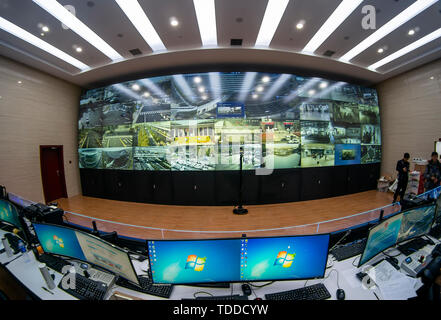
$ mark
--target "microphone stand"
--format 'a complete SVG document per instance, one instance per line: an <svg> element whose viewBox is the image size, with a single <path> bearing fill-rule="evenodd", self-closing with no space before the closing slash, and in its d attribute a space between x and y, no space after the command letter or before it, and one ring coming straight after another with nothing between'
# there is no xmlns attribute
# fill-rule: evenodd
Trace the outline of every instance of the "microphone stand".
<svg viewBox="0 0 441 320"><path fill-rule="evenodd" d="M242 194L242 188L243 162L243 157L244 151L242 146L240 149L240 168L239 191L239 202L238 206L233 209L233 212L234 214L243 215L248 213L248 211L245 207L244 209L242 203L243 203Z"/></svg>

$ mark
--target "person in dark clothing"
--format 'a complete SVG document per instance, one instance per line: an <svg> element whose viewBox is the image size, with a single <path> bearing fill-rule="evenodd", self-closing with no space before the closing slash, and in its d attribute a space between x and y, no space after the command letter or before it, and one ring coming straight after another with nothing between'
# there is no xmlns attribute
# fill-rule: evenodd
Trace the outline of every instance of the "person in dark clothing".
<svg viewBox="0 0 441 320"><path fill-rule="evenodd" d="M426 190L427 191L431 190L439 186L440 186L441 176L441 164L438 159L438 154L437 152L433 152L431 158L428 162L424 175L425 180L425 184L424 186Z"/></svg>
<svg viewBox="0 0 441 320"><path fill-rule="evenodd" d="M398 161L396 167L396 169L398 173L398 183L397 188L394 194L394 197L393 202L394 204L397 200L398 196L400 196L400 201L402 201L404 197L408 182L409 162L410 155L406 152L403 157L403 159Z"/></svg>

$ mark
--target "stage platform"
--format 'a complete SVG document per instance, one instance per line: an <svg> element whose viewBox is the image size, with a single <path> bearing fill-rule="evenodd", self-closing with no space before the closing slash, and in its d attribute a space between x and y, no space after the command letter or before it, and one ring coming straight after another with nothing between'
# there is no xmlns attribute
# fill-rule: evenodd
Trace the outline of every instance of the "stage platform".
<svg viewBox="0 0 441 320"><path fill-rule="evenodd" d="M92 220L96 221L98 228L103 231L116 231L121 235L143 239L176 239L199 238L217 238L240 237L244 232L250 237L323 233L336 231L376 219L381 211L376 208L385 207L385 215L399 210L399 205L391 206L393 194L374 191L369 191L360 193L324 199L280 204L245 206L250 212L246 215L240 216L232 214L232 206L176 206L126 202L81 196L81 195L57 200L60 207L66 211L65 216L69 222L90 228Z"/></svg>

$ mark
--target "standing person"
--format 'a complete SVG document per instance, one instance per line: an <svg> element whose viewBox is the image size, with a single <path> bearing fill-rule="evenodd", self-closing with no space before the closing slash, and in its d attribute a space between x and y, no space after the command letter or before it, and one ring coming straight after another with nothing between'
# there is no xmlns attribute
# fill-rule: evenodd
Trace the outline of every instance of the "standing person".
<svg viewBox="0 0 441 320"><path fill-rule="evenodd" d="M440 186L441 174L441 164L438 159L438 154L437 152L433 152L431 158L428 162L424 175L425 181L425 187L426 191L428 191Z"/></svg>
<svg viewBox="0 0 441 320"><path fill-rule="evenodd" d="M406 152L403 157L403 159L398 161L396 166L396 170L398 173L398 183L397 188L394 194L394 198L392 203L395 203L397 200L399 194L400 198L400 201L402 201L404 197L408 182L409 162L410 155Z"/></svg>

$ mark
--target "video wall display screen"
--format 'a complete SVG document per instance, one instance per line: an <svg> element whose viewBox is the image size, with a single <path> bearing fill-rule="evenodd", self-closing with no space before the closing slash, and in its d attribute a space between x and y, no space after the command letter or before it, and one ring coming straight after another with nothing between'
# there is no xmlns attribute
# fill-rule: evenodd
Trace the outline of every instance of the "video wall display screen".
<svg viewBox="0 0 441 320"><path fill-rule="evenodd" d="M239 170L240 150L244 150L243 167L246 171L260 168L281 169L376 163L381 161L381 141L380 118L377 93L374 89L314 77L310 78L284 74L273 74L253 72L203 73L163 76L126 82L86 91L80 99L78 144L80 168L135 170L208 171L219 170Z"/></svg>

